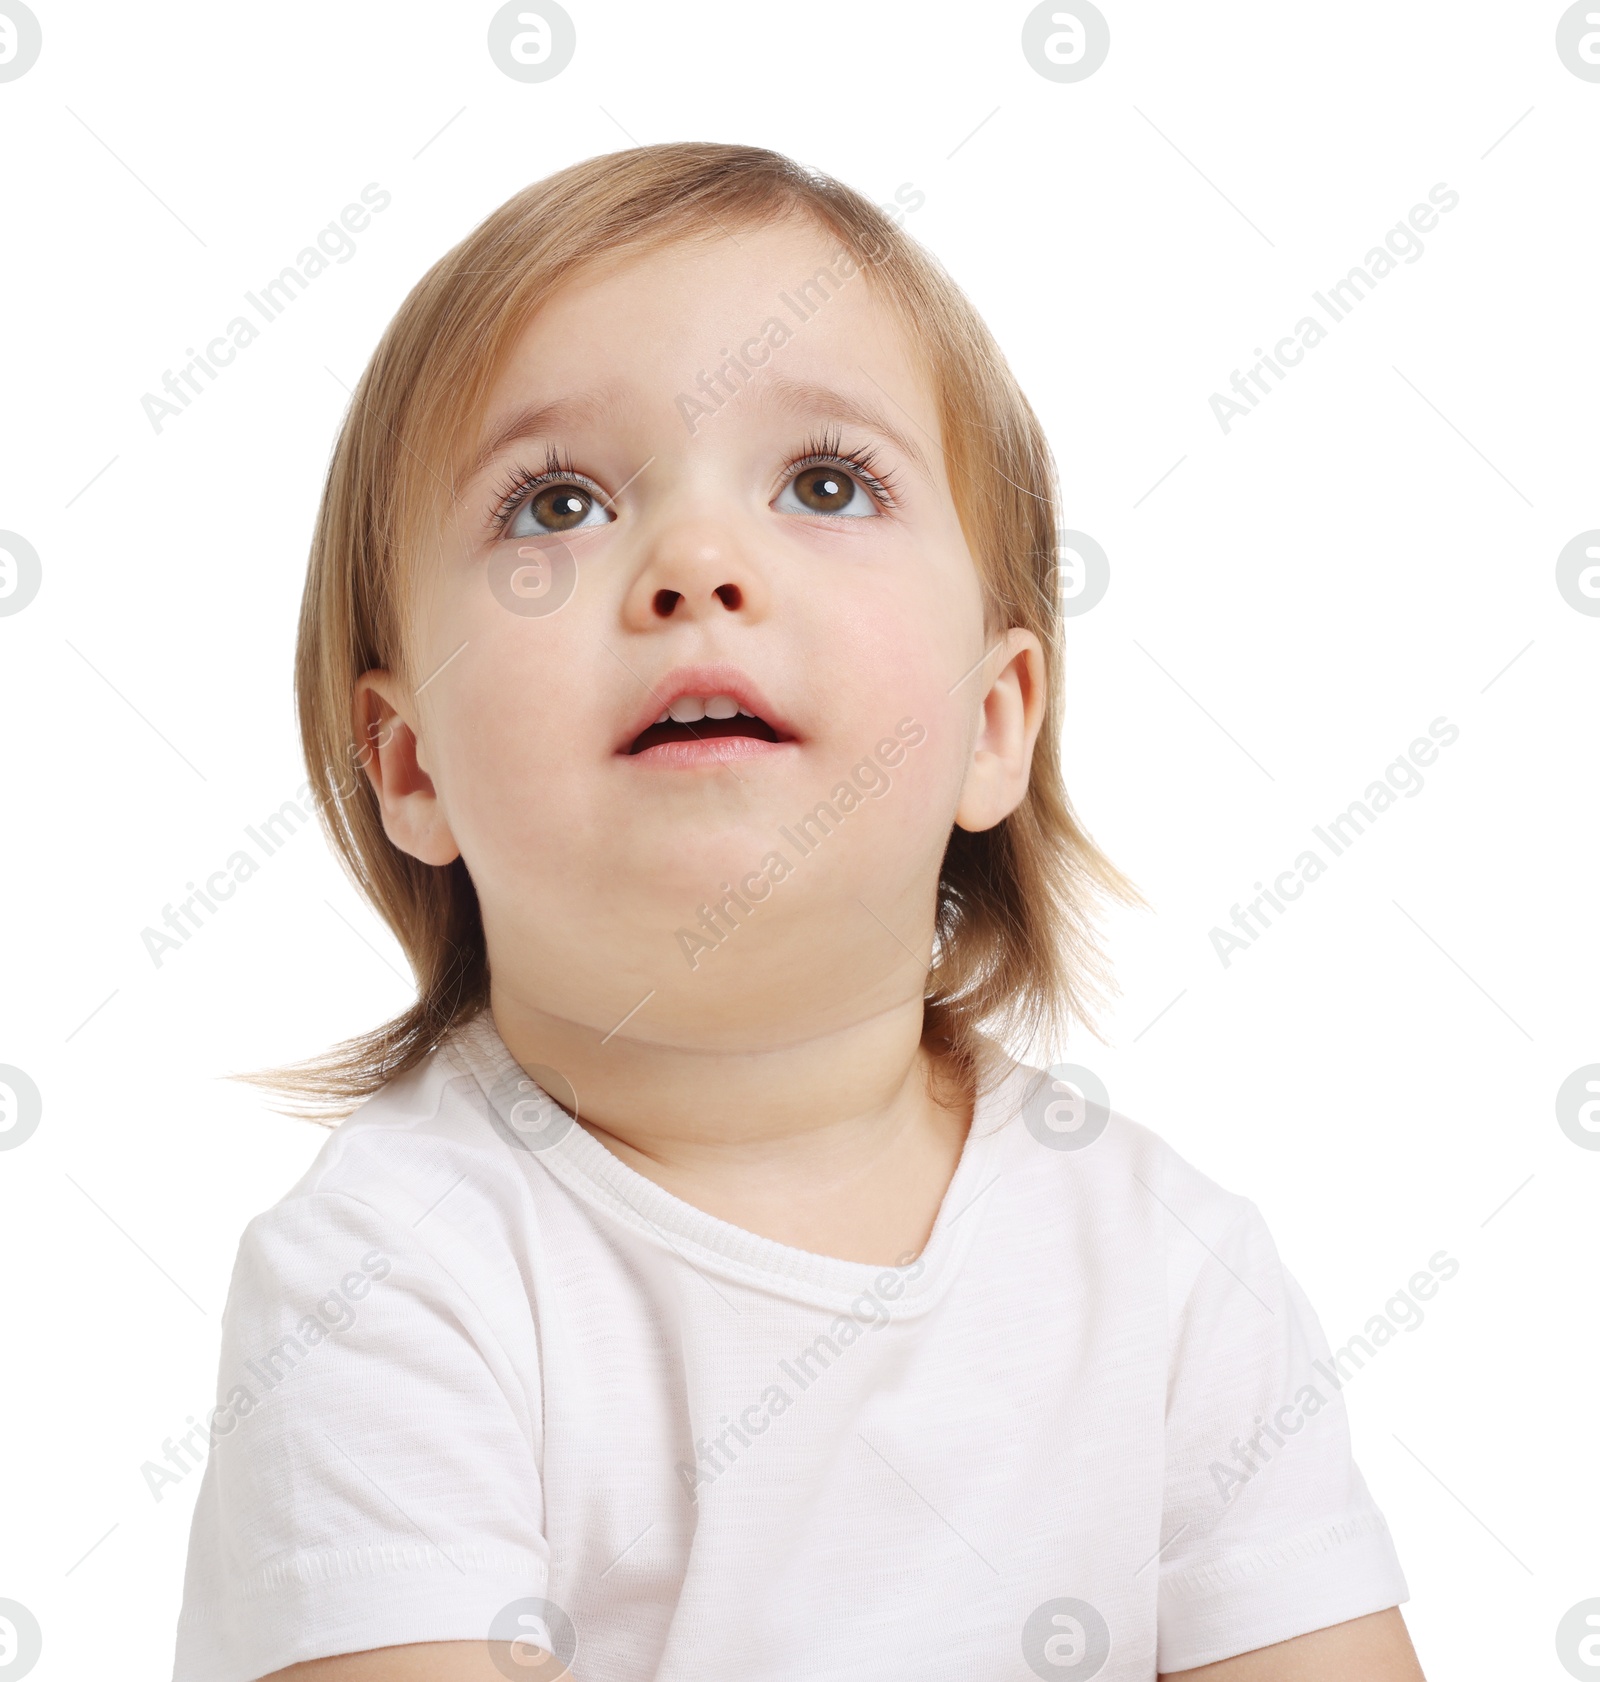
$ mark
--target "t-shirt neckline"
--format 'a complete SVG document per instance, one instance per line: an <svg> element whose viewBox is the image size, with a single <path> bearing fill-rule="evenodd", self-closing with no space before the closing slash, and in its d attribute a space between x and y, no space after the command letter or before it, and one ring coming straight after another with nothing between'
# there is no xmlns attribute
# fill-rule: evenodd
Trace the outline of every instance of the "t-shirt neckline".
<svg viewBox="0 0 1600 1682"><path fill-rule="evenodd" d="M867 1291L895 1320L928 1310L947 1290L979 1228L996 1179L1004 1172L1002 1142L1009 1137L1018 1092L1029 1071L998 1050L1002 1070L978 1094L966 1139L927 1241L917 1259L902 1266L852 1261L800 1249L752 1232L695 1207L632 1168L580 1125L569 1125L555 1143L531 1151L509 1120L510 1095L518 1091L516 1076L529 1081L500 1036L489 1007L454 1030L444 1046L473 1078L490 1110L495 1129L531 1167L541 1168L587 1205L656 1246L673 1252L695 1269L794 1300L845 1312Z"/></svg>

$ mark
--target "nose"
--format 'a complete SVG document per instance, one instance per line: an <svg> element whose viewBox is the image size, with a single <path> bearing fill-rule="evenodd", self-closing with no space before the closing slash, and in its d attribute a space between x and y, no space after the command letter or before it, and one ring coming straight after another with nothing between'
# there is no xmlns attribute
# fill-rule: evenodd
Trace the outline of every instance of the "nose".
<svg viewBox="0 0 1600 1682"><path fill-rule="evenodd" d="M642 629L671 620L691 622L721 619L734 614L749 620L765 617L769 592L763 575L730 524L704 517L680 517L656 535L647 561L631 587L624 614L631 628Z"/></svg>
<svg viewBox="0 0 1600 1682"><path fill-rule="evenodd" d="M690 599L683 592L664 586L656 589L651 599L651 609L655 616L662 619L671 618L678 609L680 604ZM735 613L742 607L744 595L742 587L736 581L728 581L714 587L709 594L727 610ZM692 606L686 616L693 617Z"/></svg>

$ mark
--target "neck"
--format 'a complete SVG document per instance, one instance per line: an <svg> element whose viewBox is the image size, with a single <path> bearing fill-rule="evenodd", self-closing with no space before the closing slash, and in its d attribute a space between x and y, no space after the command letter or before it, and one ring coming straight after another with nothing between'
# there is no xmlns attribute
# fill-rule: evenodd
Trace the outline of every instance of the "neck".
<svg viewBox="0 0 1600 1682"><path fill-rule="evenodd" d="M499 1035L520 1065L555 1068L571 1083L581 1124L631 1167L693 1205L750 1230L823 1253L893 1263L923 1244L964 1143L972 1109L970 1098L921 1045L923 1002L920 994L829 1032L757 1049L713 1050L655 1043L622 1030L604 1041L594 1027L566 1020L496 981L490 1002Z"/></svg>

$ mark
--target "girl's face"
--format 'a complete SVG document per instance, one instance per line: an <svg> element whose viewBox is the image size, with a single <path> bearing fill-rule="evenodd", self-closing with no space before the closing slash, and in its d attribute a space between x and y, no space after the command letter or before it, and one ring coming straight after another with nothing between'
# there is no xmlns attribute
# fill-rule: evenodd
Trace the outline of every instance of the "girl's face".
<svg viewBox="0 0 1600 1682"><path fill-rule="evenodd" d="M808 222L783 222L586 271L540 309L499 376L441 548L419 583L415 693L384 672L363 679L360 705L383 745L372 766L391 840L433 864L463 856L479 895L496 995L608 1034L624 1019L629 1038L721 1050L789 1043L923 996L940 862L953 825L988 829L1021 800L1043 703L1040 646L1023 630L985 637L980 585L945 478L934 399L896 322L834 239Z"/></svg>

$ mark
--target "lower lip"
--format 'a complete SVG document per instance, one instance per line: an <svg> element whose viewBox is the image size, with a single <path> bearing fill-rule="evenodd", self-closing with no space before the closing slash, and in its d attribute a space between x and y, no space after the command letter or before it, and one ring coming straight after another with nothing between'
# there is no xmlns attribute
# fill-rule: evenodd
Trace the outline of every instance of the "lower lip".
<svg viewBox="0 0 1600 1682"><path fill-rule="evenodd" d="M639 753L622 755L630 764L677 768L715 767L773 756L797 750L798 744L792 740L773 742L751 736L728 736L659 744Z"/></svg>

